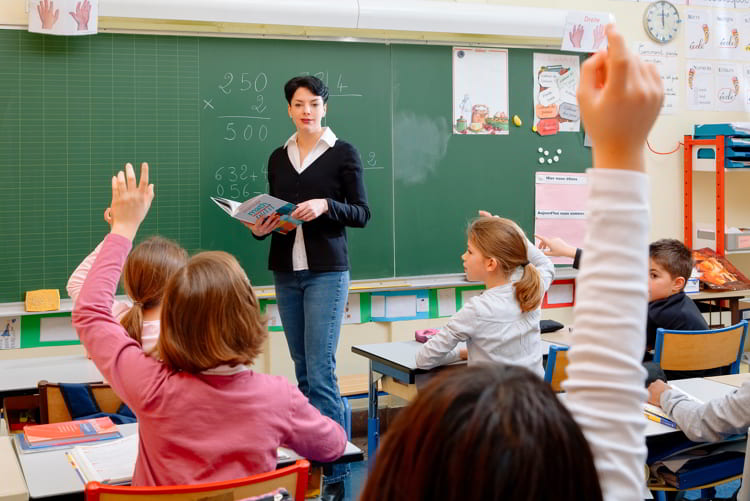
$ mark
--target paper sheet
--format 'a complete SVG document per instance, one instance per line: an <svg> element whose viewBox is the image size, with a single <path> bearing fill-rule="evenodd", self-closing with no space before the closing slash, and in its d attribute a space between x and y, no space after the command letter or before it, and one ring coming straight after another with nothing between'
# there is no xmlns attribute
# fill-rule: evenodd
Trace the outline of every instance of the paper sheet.
<svg viewBox="0 0 750 501"><path fill-rule="evenodd" d="M0 317L0 349L19 349L20 345L21 321L19 316L15 316L13 317Z"/></svg>
<svg viewBox="0 0 750 501"><path fill-rule="evenodd" d="M343 319L343 324L357 324L361 323L360 294L349 294L347 302L345 308Z"/></svg>
<svg viewBox="0 0 750 501"><path fill-rule="evenodd" d="M509 131L508 74L508 49L475 48L454 47L452 52L453 82L453 134L507 135Z"/></svg>
<svg viewBox="0 0 750 501"><path fill-rule="evenodd" d="M586 173L537 172L535 188L535 226L534 233L546 237L558 237L574 247L582 247L585 234L586 222L586 203L588 191ZM572 259L568 258L554 257L551 261L556 264L572 264Z"/></svg>
<svg viewBox="0 0 750 501"><path fill-rule="evenodd" d="M40 321L40 342L44 343L47 342L72 341L78 340L77 335L72 325L72 317L68 316L62 317L42 317Z"/></svg>
<svg viewBox="0 0 750 501"><path fill-rule="evenodd" d="M555 284L553 283L548 290L547 295L547 303L551 305L562 304L569 304L573 303L574 297L574 285L571 283Z"/></svg>
<svg viewBox="0 0 750 501"><path fill-rule="evenodd" d="M440 317L451 316L457 312L456 307L456 292L455 288L446 288L444 289L438 289L437 293L438 301L438 314Z"/></svg>
<svg viewBox="0 0 750 501"><path fill-rule="evenodd" d="M677 110L679 102L680 84L680 72L678 68L678 52L674 45L664 45L647 42L640 42L636 44L636 52L643 61L654 64L658 69L664 89L664 99L660 113L664 115L669 114L674 114Z"/></svg>

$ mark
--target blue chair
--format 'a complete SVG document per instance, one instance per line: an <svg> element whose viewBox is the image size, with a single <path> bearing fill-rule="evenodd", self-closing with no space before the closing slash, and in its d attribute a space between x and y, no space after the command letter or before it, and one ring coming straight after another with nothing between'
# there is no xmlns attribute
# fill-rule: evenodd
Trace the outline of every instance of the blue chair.
<svg viewBox="0 0 750 501"><path fill-rule="evenodd" d="M567 352L570 347L559 345L550 345L544 377L544 381L550 384L555 392L562 392L562 382L568 377L565 370L568 364Z"/></svg>
<svg viewBox="0 0 750 501"><path fill-rule="evenodd" d="M744 349L744 345L748 327L748 320L742 320L738 324L728 327L716 329L693 331L668 330L661 328L657 328L656 341L653 361L666 371L692 371L713 369L730 365L730 374L739 374L740 362Z"/></svg>

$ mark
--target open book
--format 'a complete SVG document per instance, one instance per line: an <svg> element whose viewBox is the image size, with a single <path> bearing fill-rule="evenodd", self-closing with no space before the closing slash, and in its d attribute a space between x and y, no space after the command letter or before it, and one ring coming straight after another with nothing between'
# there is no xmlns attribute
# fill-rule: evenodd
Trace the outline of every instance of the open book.
<svg viewBox="0 0 750 501"><path fill-rule="evenodd" d="M134 467L138 453L138 434L136 433L121 439L99 444L87 446L76 446L67 454L72 466L78 471L84 484L93 481L114 485L131 483Z"/></svg>
<svg viewBox="0 0 750 501"><path fill-rule="evenodd" d="M282 200L267 194L262 194L241 203L231 200L219 197L210 197L216 204L231 216L242 221L254 224L260 219L278 212L281 217L274 231L285 234L297 227L302 221L290 217L289 215L296 209L296 205Z"/></svg>

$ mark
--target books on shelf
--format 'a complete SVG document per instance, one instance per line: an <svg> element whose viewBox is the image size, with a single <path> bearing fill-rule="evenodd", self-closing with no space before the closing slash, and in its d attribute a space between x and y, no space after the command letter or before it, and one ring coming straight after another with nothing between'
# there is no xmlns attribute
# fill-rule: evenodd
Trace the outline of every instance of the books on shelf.
<svg viewBox="0 0 750 501"><path fill-rule="evenodd" d="M289 216L296 209L296 205L277 198L267 194L261 194L242 203L235 201L219 197L211 197L212 200L223 210L232 217L251 224L255 224L258 220L271 215L275 213L280 215L279 221L276 227L273 231L284 234L295 229L302 221Z"/></svg>
<svg viewBox="0 0 750 501"><path fill-rule="evenodd" d="M79 476L84 484L95 481L105 484L118 485L127 484L131 482L138 453L138 433L104 443L85 446L75 446L66 454L72 467L76 469Z"/></svg>
<svg viewBox="0 0 750 501"><path fill-rule="evenodd" d="M92 419L37 425L28 425L24 427L23 433L19 438L19 445L23 451L39 449L44 449L48 450L53 447L66 446L84 442L91 442L114 439L122 436L115 425L108 416Z"/></svg>

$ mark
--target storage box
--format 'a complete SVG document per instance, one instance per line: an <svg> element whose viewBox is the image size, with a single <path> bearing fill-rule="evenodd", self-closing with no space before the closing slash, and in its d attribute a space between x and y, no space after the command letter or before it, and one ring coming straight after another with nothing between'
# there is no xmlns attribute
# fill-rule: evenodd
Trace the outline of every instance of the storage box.
<svg viewBox="0 0 750 501"><path fill-rule="evenodd" d="M725 242L725 250L729 251L736 250L750 250L750 228L740 228L739 231L725 232L724 238ZM701 228L697 228L697 237L700 239L715 241L715 232L713 229Z"/></svg>

